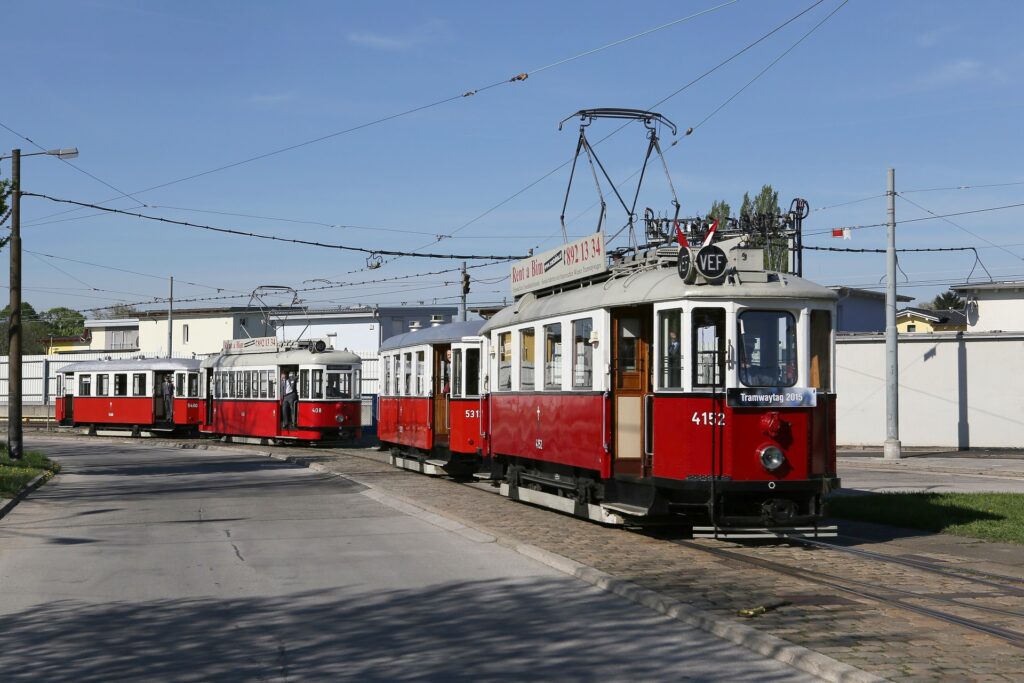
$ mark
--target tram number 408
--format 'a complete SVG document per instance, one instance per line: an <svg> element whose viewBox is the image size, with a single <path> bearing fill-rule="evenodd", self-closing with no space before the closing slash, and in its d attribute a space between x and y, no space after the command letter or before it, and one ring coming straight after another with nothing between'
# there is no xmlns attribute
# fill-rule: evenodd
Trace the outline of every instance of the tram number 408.
<svg viewBox="0 0 1024 683"><path fill-rule="evenodd" d="M724 412L718 412L698 411L693 413L690 421L699 426L725 426L726 422Z"/></svg>

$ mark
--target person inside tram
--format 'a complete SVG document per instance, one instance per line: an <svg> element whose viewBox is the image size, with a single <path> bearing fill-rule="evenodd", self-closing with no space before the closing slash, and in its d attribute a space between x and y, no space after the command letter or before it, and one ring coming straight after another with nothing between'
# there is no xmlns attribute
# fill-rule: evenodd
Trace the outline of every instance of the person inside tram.
<svg viewBox="0 0 1024 683"><path fill-rule="evenodd" d="M341 395L338 380L335 375L329 375L329 378L326 389L326 396L329 398L339 398Z"/></svg>
<svg viewBox="0 0 1024 683"><path fill-rule="evenodd" d="M295 372L288 372L286 378L282 381L281 394L281 429L295 429L296 425L297 395L297 384Z"/></svg>
<svg viewBox="0 0 1024 683"><path fill-rule="evenodd" d="M443 383L442 386L442 395L450 395L450 372L452 361L452 352L449 348L445 353L445 360L441 362L442 378Z"/></svg>
<svg viewBox="0 0 1024 683"><path fill-rule="evenodd" d="M162 390L164 413L165 421L169 422L173 421L174 386L170 375L165 375L162 385Z"/></svg>

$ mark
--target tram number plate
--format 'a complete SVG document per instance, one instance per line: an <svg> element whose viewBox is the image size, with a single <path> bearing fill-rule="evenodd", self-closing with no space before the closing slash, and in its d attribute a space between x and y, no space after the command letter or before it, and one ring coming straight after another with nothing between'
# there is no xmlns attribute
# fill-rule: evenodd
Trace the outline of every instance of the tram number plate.
<svg viewBox="0 0 1024 683"><path fill-rule="evenodd" d="M466 409L464 412L466 418L471 419L480 418L480 413L479 409Z"/></svg>
<svg viewBox="0 0 1024 683"><path fill-rule="evenodd" d="M318 407L313 407L311 412L315 414L322 414L323 410L322 408Z"/></svg>
<svg viewBox="0 0 1024 683"><path fill-rule="evenodd" d="M726 426L725 412L695 411L691 418L691 422L699 426Z"/></svg>

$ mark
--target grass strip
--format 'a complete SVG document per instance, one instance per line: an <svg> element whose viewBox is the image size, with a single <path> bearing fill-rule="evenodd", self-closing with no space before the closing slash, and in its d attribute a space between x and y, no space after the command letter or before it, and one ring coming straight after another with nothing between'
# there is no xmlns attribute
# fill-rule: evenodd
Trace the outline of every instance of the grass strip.
<svg viewBox="0 0 1024 683"><path fill-rule="evenodd" d="M983 540L1024 544L1024 494L1002 493L880 493L865 495L838 496L827 499L826 512L829 516L906 528L978 538Z"/></svg>
<svg viewBox="0 0 1024 683"><path fill-rule="evenodd" d="M41 453L33 451L26 451L20 460L10 460L6 445L1 445L0 450L0 498L13 498L21 488L39 474L48 474L47 478L51 477L60 470L60 466L47 458Z"/></svg>

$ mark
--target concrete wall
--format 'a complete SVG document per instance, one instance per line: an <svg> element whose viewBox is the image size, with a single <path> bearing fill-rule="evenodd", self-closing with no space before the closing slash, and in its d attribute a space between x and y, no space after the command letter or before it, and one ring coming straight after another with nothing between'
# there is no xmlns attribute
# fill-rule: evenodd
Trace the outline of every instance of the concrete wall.
<svg viewBox="0 0 1024 683"><path fill-rule="evenodd" d="M899 344L899 368L900 440L905 447L1024 447L1024 389L1018 379L1024 359L1024 334L979 335L947 333L900 335ZM881 445L886 437L885 393L885 344L883 335L839 337L837 347L837 440L840 445Z"/></svg>
<svg viewBox="0 0 1024 683"><path fill-rule="evenodd" d="M1021 291L1009 291L985 292L978 297L976 314L969 329L971 332L1012 331L1024 331L1024 301Z"/></svg>

